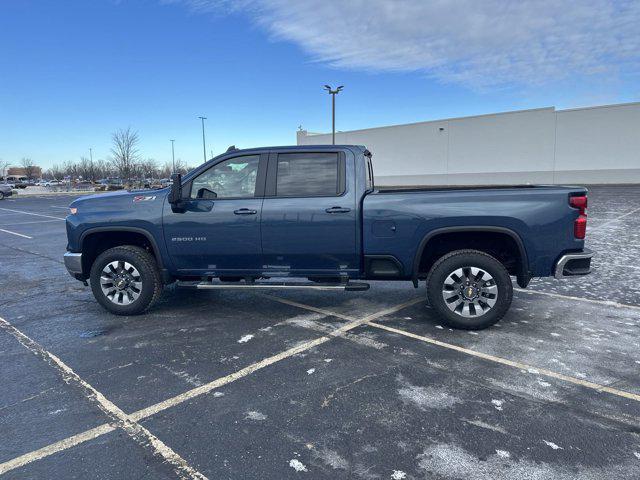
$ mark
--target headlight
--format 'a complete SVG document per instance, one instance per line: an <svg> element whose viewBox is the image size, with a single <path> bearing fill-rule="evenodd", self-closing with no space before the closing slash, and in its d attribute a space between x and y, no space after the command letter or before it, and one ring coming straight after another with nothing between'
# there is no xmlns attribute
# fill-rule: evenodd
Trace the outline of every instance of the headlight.
<svg viewBox="0 0 640 480"><path fill-rule="evenodd" d="M70 207L70 212L73 216L74 215L77 213L78 210L77 207Z"/></svg>

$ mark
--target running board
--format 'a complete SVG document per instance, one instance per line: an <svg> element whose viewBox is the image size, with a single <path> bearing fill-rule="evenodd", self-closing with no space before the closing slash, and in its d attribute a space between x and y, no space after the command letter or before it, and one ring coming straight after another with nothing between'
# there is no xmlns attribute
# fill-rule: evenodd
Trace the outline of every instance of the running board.
<svg viewBox="0 0 640 480"><path fill-rule="evenodd" d="M362 291L370 289L370 285L366 283L356 283L352 282L337 284L339 283L291 282L255 282L251 283L239 282L212 282L190 281L177 281L175 285L179 288L202 289L297 289L324 290Z"/></svg>

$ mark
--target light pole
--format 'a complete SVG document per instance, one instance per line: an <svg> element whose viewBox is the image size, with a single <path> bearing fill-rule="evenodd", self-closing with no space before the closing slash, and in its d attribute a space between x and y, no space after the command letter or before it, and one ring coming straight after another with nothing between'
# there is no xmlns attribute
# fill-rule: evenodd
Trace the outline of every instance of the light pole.
<svg viewBox="0 0 640 480"><path fill-rule="evenodd" d="M92 163L93 161L92 152L92 148L89 148L90 155L90 159Z"/></svg>
<svg viewBox="0 0 640 480"><path fill-rule="evenodd" d="M174 144L175 140L173 139L171 139L172 151L172 164L173 168L172 169L172 173L176 173L175 170L175 159Z"/></svg>
<svg viewBox="0 0 640 480"><path fill-rule="evenodd" d="M202 128L203 148L203 154L204 162L206 162L207 161L206 156L206 147L205 136L204 121L205 119L206 121L207 117L201 116L197 117L200 118L202 122Z"/></svg>
<svg viewBox="0 0 640 480"><path fill-rule="evenodd" d="M332 97L332 144L335 145L335 97L344 87L339 85L334 91L330 85L324 85L324 89L328 91L328 92Z"/></svg>

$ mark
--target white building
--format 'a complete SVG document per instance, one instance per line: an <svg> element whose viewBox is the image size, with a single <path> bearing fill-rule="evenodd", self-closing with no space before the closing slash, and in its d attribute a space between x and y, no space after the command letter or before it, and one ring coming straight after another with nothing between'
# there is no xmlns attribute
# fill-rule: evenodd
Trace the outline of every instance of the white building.
<svg viewBox="0 0 640 480"><path fill-rule="evenodd" d="M553 107L356 130L336 133L336 144L364 144L373 154L376 183L380 185L414 185L425 184L438 185L540 183L598 184L603 183L640 183L640 102L565 110L557 110ZM297 133L297 145L331 144L331 134L317 134L302 130Z"/></svg>

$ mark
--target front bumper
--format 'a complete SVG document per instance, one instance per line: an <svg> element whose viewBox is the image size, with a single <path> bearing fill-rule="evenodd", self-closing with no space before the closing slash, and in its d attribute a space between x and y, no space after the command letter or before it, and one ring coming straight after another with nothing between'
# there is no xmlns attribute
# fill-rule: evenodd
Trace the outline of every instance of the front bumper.
<svg viewBox="0 0 640 480"><path fill-rule="evenodd" d="M590 265L594 252L588 249L584 249L583 251L577 252L573 252L562 255L556 263L554 270L554 278L559 279L571 276L588 275L591 271Z"/></svg>
<svg viewBox="0 0 640 480"><path fill-rule="evenodd" d="M65 266L71 276L79 280L84 280L82 265L82 253L66 252L63 256Z"/></svg>

